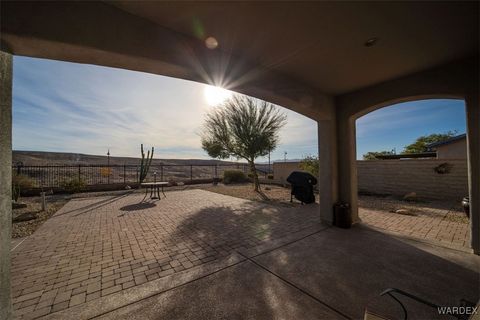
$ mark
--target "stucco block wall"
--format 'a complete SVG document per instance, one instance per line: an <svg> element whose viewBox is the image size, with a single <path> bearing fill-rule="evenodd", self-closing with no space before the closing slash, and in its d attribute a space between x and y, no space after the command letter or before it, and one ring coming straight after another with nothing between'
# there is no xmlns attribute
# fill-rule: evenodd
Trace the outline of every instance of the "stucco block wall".
<svg viewBox="0 0 480 320"><path fill-rule="evenodd" d="M363 192L401 196L414 191L420 197L436 199L447 199L458 200L468 195L467 164L466 159L457 159L453 160L441 159L423 159L419 160L399 160L357 161L358 187L359 192ZM300 162L287 162L285 163L274 163L273 168L275 181L282 183L286 183L286 179L292 171L301 170L299 166ZM444 163L450 164L450 172L443 174L435 173L434 168Z"/></svg>
<svg viewBox="0 0 480 320"><path fill-rule="evenodd" d="M300 162L275 162L273 165L274 177L274 181L282 183L286 183L286 180L292 171L301 171L300 166Z"/></svg>
<svg viewBox="0 0 480 320"><path fill-rule="evenodd" d="M367 192L383 194L389 194L402 196L410 192L416 192L418 196L423 197L437 199L461 199L468 194L467 165L466 160L459 159L455 160L437 159L421 160L390 160L368 161L357 161L358 183L359 192ZM448 163L451 167L449 173L441 174L435 172L434 168L443 163Z"/></svg>

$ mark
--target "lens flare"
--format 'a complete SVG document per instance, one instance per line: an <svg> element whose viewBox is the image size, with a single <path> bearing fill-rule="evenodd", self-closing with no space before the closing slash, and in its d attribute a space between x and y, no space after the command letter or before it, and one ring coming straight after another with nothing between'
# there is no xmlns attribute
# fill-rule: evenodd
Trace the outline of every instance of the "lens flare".
<svg viewBox="0 0 480 320"><path fill-rule="evenodd" d="M214 49L218 47L218 41L213 37L209 37L205 40L205 44L208 49Z"/></svg>
<svg viewBox="0 0 480 320"><path fill-rule="evenodd" d="M223 88L214 86L207 85L204 90L204 93L205 99L208 105L213 106L220 104L231 97L232 96L232 92Z"/></svg>

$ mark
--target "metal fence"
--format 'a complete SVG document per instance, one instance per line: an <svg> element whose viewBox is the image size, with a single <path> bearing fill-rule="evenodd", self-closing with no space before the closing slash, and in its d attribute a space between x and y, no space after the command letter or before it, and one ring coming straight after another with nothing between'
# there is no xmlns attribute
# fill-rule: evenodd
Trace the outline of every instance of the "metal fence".
<svg viewBox="0 0 480 320"><path fill-rule="evenodd" d="M27 177L31 183L33 187L61 187L70 182L75 181L81 181L86 185L119 184L138 183L140 166L134 165L56 165L34 166L18 166L14 165L12 170L15 174ZM149 171L148 175L145 181L153 181L154 177L158 181L182 182L203 179L222 178L224 170L240 170L247 174L248 168L248 164L238 163L240 164L226 165L221 164L215 165L151 165Z"/></svg>

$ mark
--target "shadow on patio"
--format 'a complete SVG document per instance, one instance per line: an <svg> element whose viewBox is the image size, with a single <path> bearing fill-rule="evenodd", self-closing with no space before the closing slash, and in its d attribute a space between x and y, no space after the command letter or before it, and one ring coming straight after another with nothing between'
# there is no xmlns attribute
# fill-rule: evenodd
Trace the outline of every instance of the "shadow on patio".
<svg viewBox="0 0 480 320"><path fill-rule="evenodd" d="M94 317L140 319L232 319L239 318L262 319L356 319L362 317L365 306L369 304L383 312L401 317L401 310L392 300L378 298L379 293L389 287L396 287L442 305L457 305L459 299L478 300L480 258L470 254L395 238L360 225L349 230L327 227L320 224L317 204L291 208L279 207L198 190L173 192L154 206L122 215L122 208L136 204L143 195L126 197L83 215L71 215L48 220L15 255L17 302L22 304L31 292L44 296L51 293L45 286L50 285L69 293L70 285L75 288L64 309L48 308L48 319L89 319ZM436 314L418 305L408 304L414 319L436 318ZM63 210L71 210L74 205L82 209L96 201L73 202ZM67 264L70 270L59 278L56 271ZM80 297L81 303L73 303Z"/></svg>
<svg viewBox="0 0 480 320"><path fill-rule="evenodd" d="M443 306L457 306L461 297L474 302L480 298L478 289L480 262L479 256L413 242L406 242L361 225L350 230L327 228L280 246L276 249L251 257L242 256L243 260L156 294L104 315L105 318L150 319L326 319L361 319L365 308L368 304L374 310L397 319L403 316L399 305L387 297L379 299L379 293L389 287L397 287ZM248 240L256 237L273 239L281 237L288 228L288 223L278 223L288 220L289 213L280 214L273 212L261 217L257 211L232 210L227 207L210 207L199 211L185 220L176 230L177 235L189 234L193 239L198 238L208 242L216 239L218 246L228 246L229 240L233 238ZM411 319L447 319L435 310L404 299ZM201 265L193 269L202 269L207 265Z"/></svg>

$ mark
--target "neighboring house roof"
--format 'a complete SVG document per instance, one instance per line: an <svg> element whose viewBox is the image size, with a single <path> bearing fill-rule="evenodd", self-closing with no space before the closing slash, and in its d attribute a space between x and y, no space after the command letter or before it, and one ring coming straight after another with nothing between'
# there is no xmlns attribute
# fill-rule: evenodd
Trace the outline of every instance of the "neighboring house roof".
<svg viewBox="0 0 480 320"><path fill-rule="evenodd" d="M288 159L286 160L276 160L272 162L274 163L293 163L302 162L302 159Z"/></svg>
<svg viewBox="0 0 480 320"><path fill-rule="evenodd" d="M405 154L385 155L377 155L376 158L384 160L389 159L399 159L418 158L434 158L437 156L436 152L425 152L423 153L417 153Z"/></svg>
<svg viewBox="0 0 480 320"><path fill-rule="evenodd" d="M452 143L466 138L466 134L462 134L448 139L444 141L438 142L433 143L426 146L429 148L429 149L440 146Z"/></svg>

